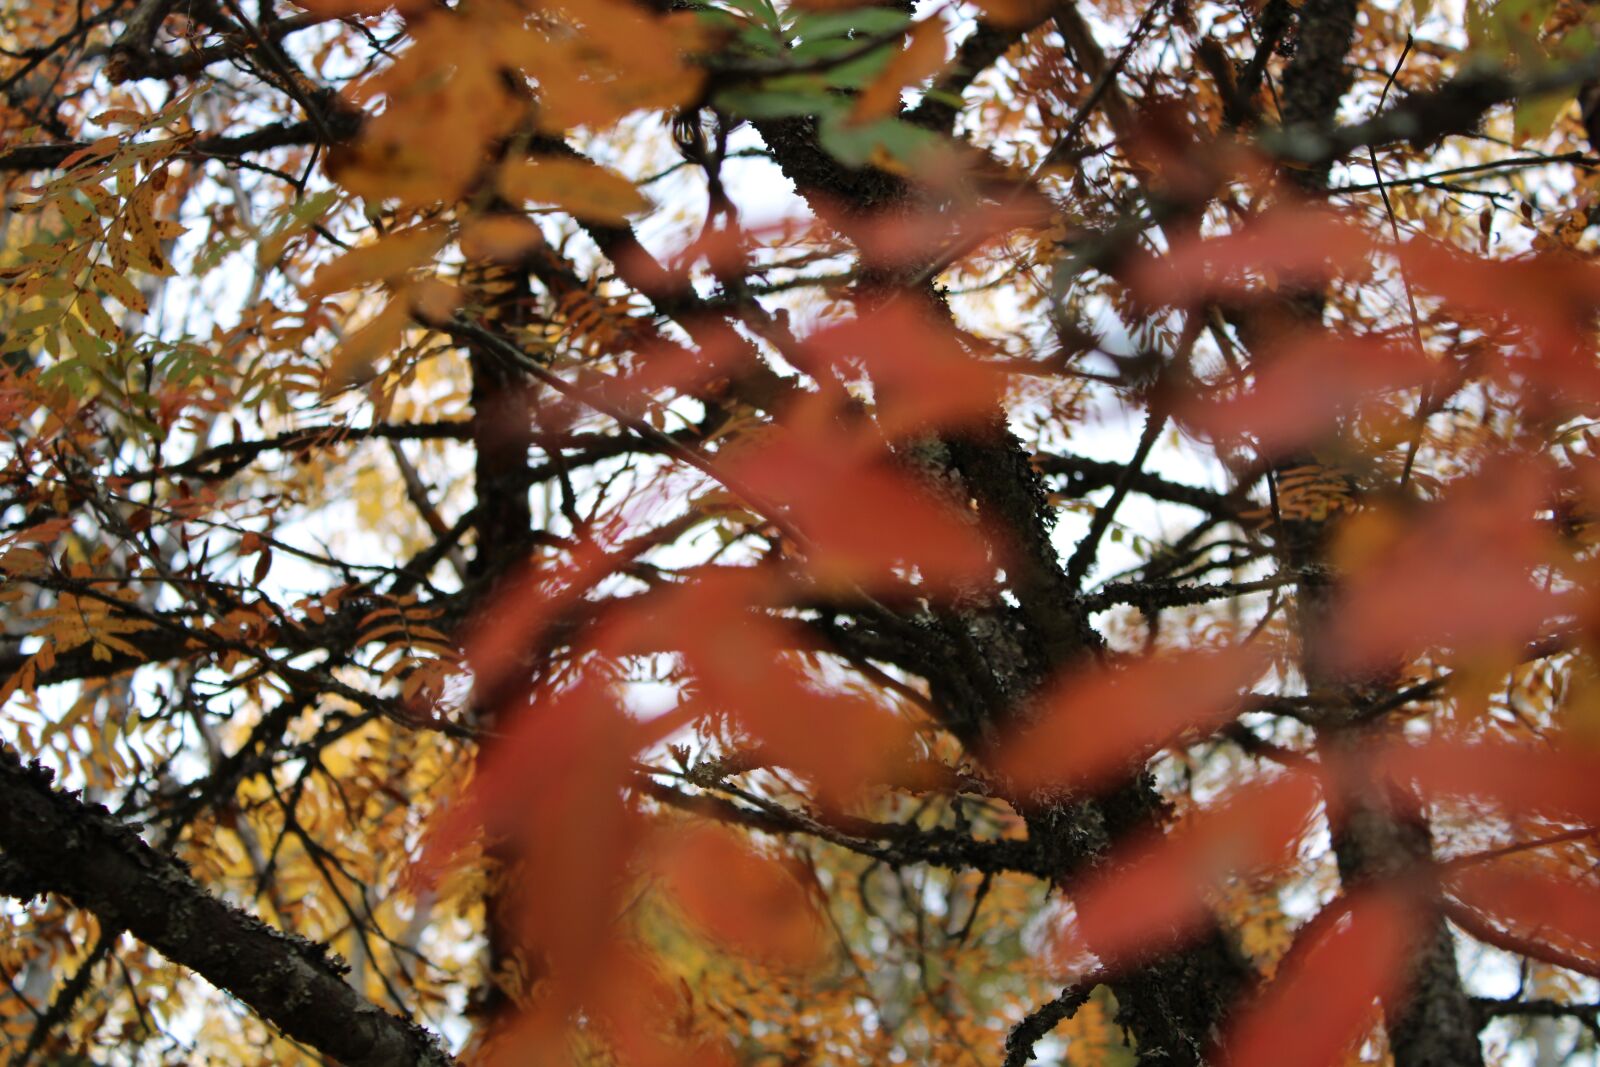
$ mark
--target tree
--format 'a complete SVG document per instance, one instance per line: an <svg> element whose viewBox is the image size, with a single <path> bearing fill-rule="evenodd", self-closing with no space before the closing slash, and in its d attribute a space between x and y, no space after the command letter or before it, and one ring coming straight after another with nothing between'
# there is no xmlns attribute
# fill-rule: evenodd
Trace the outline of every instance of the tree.
<svg viewBox="0 0 1600 1067"><path fill-rule="evenodd" d="M1269 0L1259 4L698 0L41 0L0 14L2 474L0 777L0 1019L11 1064L84 1062L1253 1064L1589 1062L1595 1056L1600 965L1600 698L1591 517L1600 506L1594 160L1584 149L1600 19L1574 0L1448 5Z"/></svg>

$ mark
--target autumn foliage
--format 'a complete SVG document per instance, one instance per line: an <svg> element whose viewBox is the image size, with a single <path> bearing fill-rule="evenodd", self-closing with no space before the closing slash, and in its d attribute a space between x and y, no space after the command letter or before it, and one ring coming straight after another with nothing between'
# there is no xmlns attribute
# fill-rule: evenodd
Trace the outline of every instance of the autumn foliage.
<svg viewBox="0 0 1600 1067"><path fill-rule="evenodd" d="M1600 367L1598 15L1573 0L864 3L860 0L39 0L0 12L0 905L0 1046L9 1062L690 1065L907 1063L1429 1067L1593 1062L1600 1033Z"/></svg>

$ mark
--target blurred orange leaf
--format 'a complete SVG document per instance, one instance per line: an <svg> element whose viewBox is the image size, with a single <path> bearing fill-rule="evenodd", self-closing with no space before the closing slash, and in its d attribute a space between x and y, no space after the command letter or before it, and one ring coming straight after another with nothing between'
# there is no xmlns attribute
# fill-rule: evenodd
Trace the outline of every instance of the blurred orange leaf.
<svg viewBox="0 0 1600 1067"><path fill-rule="evenodd" d="M542 232L532 220L520 215L489 215L472 219L463 228L461 236L462 251L466 258L499 262L513 262L543 243Z"/></svg>
<svg viewBox="0 0 1600 1067"><path fill-rule="evenodd" d="M413 229L385 234L372 244L356 247L318 269L307 291L314 295L324 295L351 289L374 282L391 280L429 262L444 247L449 233L443 226L424 226Z"/></svg>

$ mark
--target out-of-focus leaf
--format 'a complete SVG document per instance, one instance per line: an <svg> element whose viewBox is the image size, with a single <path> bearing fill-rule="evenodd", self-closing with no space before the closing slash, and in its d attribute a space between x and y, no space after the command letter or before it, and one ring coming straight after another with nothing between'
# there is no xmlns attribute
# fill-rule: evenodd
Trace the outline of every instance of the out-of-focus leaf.
<svg viewBox="0 0 1600 1067"><path fill-rule="evenodd" d="M1245 434L1255 439L1263 455L1281 455L1314 444L1335 430L1340 419L1354 413L1362 403L1387 391L1430 387L1445 381L1445 371L1415 347L1383 338L1346 336L1330 333L1298 334L1274 344L1273 351L1258 357L1262 368L1250 390L1222 401L1196 399L1183 406L1181 418L1196 429L1223 440Z"/></svg>
<svg viewBox="0 0 1600 1067"><path fill-rule="evenodd" d="M1025 788L1051 784L1095 789L1127 773L1153 753L1193 729L1208 730L1237 715L1238 700L1264 668L1263 658L1251 649L1233 648L1220 651L1187 652L1153 657L1120 669L1095 669L1070 676L1041 700L1036 720L1003 747L995 765Z"/></svg>
<svg viewBox="0 0 1600 1067"><path fill-rule="evenodd" d="M818 962L822 954L822 924L810 896L792 872L775 859L756 853L727 830L699 825L673 835L663 843L659 864L666 884L688 917L712 938L739 952L792 969L804 969Z"/></svg>
<svg viewBox="0 0 1600 1067"><path fill-rule="evenodd" d="M1300 935L1271 983L1235 1024L1220 1056L1225 1067L1277 1067L1291 1048L1294 1064L1317 1067L1343 1062L1342 1055L1368 1032L1376 1017L1376 1000L1400 994L1404 988L1404 968L1422 917L1414 894L1402 888L1373 888L1360 891L1324 910Z"/></svg>
<svg viewBox="0 0 1600 1067"><path fill-rule="evenodd" d="M1539 748L1520 744L1434 740L1419 744L1396 744L1378 752L1374 764L1383 775L1420 792L1421 797L1436 803L1445 799L1492 804L1507 814L1600 824L1600 757L1587 751Z"/></svg>
<svg viewBox="0 0 1600 1067"><path fill-rule="evenodd" d="M324 295L343 291L374 282L391 280L427 263L442 249L448 238L446 228L439 226L426 226L387 234L373 243L355 248L317 270L308 291L314 295Z"/></svg>
<svg viewBox="0 0 1600 1067"><path fill-rule="evenodd" d="M506 198L516 202L530 201L555 205L582 219L617 225L625 224L629 214L649 209L650 203L627 179L604 168L586 161L571 159L536 159L504 164L499 173L499 189Z"/></svg>
<svg viewBox="0 0 1600 1067"><path fill-rule="evenodd" d="M859 93L851 109L849 121L856 124L866 123L892 115L899 111L901 92L936 74L945 64L947 47L942 19L933 17L916 24L907 34L903 48L893 55L881 73Z"/></svg>
<svg viewBox="0 0 1600 1067"><path fill-rule="evenodd" d="M1539 578L1536 569L1559 559L1559 546L1535 516L1546 503L1549 476L1536 462L1507 458L1451 487L1446 496L1406 521L1396 514L1389 522L1378 512L1348 526L1339 550L1350 578L1325 635L1328 661L1353 669L1402 660L1442 644L1463 653L1498 651L1516 647L1535 636L1546 620L1563 609L1564 598Z"/></svg>
<svg viewBox="0 0 1600 1067"><path fill-rule="evenodd" d="M1228 876L1257 874L1291 863L1322 797L1318 781L1308 774L1295 773L1239 787L1205 808L1190 814L1164 837L1156 835L1141 842L1131 842L1106 859L1097 873L1068 890L1076 913L1075 921L1062 929L1057 949L1064 958L1076 958L1089 951L1114 969L1147 955L1170 950L1203 928L1211 919L1210 897Z"/></svg>
<svg viewBox="0 0 1600 1067"><path fill-rule="evenodd" d="M1282 207L1265 213L1231 234L1219 237L1182 239L1164 255L1144 257L1128 269L1125 279L1138 298L1155 305L1184 304L1210 298L1245 294L1259 288L1263 276L1269 276L1278 285L1314 285L1340 273L1364 269L1375 246L1371 237L1353 222L1320 208Z"/></svg>

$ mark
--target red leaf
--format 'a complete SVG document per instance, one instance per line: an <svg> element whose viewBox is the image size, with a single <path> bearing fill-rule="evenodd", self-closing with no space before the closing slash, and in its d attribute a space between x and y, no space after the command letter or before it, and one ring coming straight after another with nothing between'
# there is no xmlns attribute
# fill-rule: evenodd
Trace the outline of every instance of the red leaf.
<svg viewBox="0 0 1600 1067"><path fill-rule="evenodd" d="M1402 246L1398 253L1413 282L1444 298L1454 308L1501 322L1524 335L1522 357L1507 363L1505 370L1525 374L1555 398L1568 400L1573 394L1591 402L1600 398L1600 371L1596 371L1589 342L1594 309L1600 302L1600 268L1571 255L1542 255L1511 259L1491 259L1465 255L1441 243L1418 238Z"/></svg>
<svg viewBox="0 0 1600 1067"><path fill-rule="evenodd" d="M1193 401L1180 416L1199 431L1223 439L1246 434L1255 437L1262 455L1281 455L1314 443L1335 431L1339 420L1373 397L1386 391L1419 388L1443 380L1442 369L1414 347L1375 337L1354 337L1328 333L1299 334L1273 346L1275 352L1262 361L1264 368L1249 391L1226 400Z"/></svg>
<svg viewBox="0 0 1600 1067"><path fill-rule="evenodd" d="M933 590L984 582L994 571L989 548L971 513L963 513L914 482L875 437L865 431L853 436L833 420L821 397L811 402L791 406L786 424L734 450L720 462L733 484L750 488L765 501L780 506L809 543L802 545L808 570L818 582L870 588L903 587L903 579L892 573L898 568L904 575L912 569Z"/></svg>
<svg viewBox="0 0 1600 1067"><path fill-rule="evenodd" d="M1575 950L1593 960L1600 960L1600 888L1571 877L1559 877L1498 863L1467 866L1456 870L1446 880L1446 889L1461 902L1491 919L1495 925L1524 940L1546 941L1570 952Z"/></svg>
<svg viewBox="0 0 1600 1067"><path fill-rule="evenodd" d="M622 555L608 551L601 543L593 540L581 542L567 561L558 565L531 559L503 578L491 600L476 613L464 641L465 658L472 671L474 691L480 703L492 707L503 698L502 687L525 675L529 653L537 644L550 622L626 561Z"/></svg>
<svg viewBox="0 0 1600 1067"><path fill-rule="evenodd" d="M1424 799L1470 798L1491 803L1509 813L1600 824L1600 759L1596 755L1502 743L1470 743L1436 739L1419 745L1396 744L1378 752L1374 763L1381 774L1419 789Z"/></svg>
<svg viewBox="0 0 1600 1067"><path fill-rule="evenodd" d="M1532 461L1505 458L1451 487L1448 495L1390 537L1380 518L1352 525L1341 550L1348 563L1355 556L1347 589L1329 627L1326 652L1338 670L1357 670L1415 656L1431 646L1445 645L1465 653L1497 651L1526 641L1563 607L1563 598L1536 581L1535 569L1557 557L1559 547L1535 517L1546 504L1549 481L1544 467ZM1379 545L1362 544L1362 534L1377 534Z"/></svg>
<svg viewBox="0 0 1600 1067"><path fill-rule="evenodd" d="M658 861L665 882L689 918L716 941L754 958L792 969L803 969L816 963L822 955L822 927L811 898L794 874L777 860L755 853L728 831L701 825L668 840Z"/></svg>
<svg viewBox="0 0 1600 1067"><path fill-rule="evenodd" d="M866 261L877 265L912 264L923 265L930 259L953 259L974 253L995 238L1019 229L1042 229L1051 225L1052 207L1047 200L1020 190L1009 193L1002 201L953 211L875 214L865 217L845 207L831 207L823 203L814 204L830 228L846 235L859 250ZM950 158L952 173L938 177L953 180L968 176L965 159Z"/></svg>
<svg viewBox="0 0 1600 1067"><path fill-rule="evenodd" d="M1265 667L1262 656L1252 649L1233 648L1222 651L1192 651L1149 658L1121 670L1099 669L1069 676L1044 701L1036 723L1004 746L994 766L1003 773L1014 777L1022 788L1069 783L1086 790L1102 787L1191 729L1209 730L1237 715L1239 696Z"/></svg>
<svg viewBox="0 0 1600 1067"><path fill-rule="evenodd" d="M903 299L849 321L820 330L808 337L802 348L803 369L819 380L830 371L852 379L851 362L860 364L873 389L877 418L884 434L890 438L966 423L992 414L999 399L1003 382L1000 373L967 355L950 329L940 326Z"/></svg>
<svg viewBox="0 0 1600 1067"><path fill-rule="evenodd" d="M501 734L480 758L480 769L463 800L447 813L430 836L421 864L423 879L430 880L452 855L482 831L517 867L499 893L503 919L534 955L542 957L570 995L578 998L597 977L587 962L611 942L622 882L642 831L636 815L623 802L623 790L631 779L634 754L682 724L668 715L642 723L626 716L610 686L606 665L592 661L585 676L523 708L501 708L498 725Z"/></svg>
<svg viewBox="0 0 1600 1067"><path fill-rule="evenodd" d="M732 715L761 747L764 757L805 777L828 799L842 799L886 775L910 756L911 726L878 701L856 693L825 688L818 680L807 676L791 652L816 647L816 640L790 623L763 614L770 573L748 568L729 572L708 572L655 598L649 606L634 604L627 617L615 620L608 633L606 646L619 652L678 650L693 681L688 709L703 708Z"/></svg>
<svg viewBox="0 0 1600 1067"><path fill-rule="evenodd" d="M1145 257L1132 266L1125 279L1137 297L1153 305L1174 305L1245 293L1258 287L1251 277L1266 275L1268 281L1281 285L1308 285L1320 283L1341 272L1363 268L1375 247L1371 238L1355 224L1321 208L1287 207L1263 213L1239 231L1220 237L1179 240L1165 255Z"/></svg>
<svg viewBox="0 0 1600 1067"><path fill-rule="evenodd" d="M1310 775L1296 773L1240 787L1215 804L1188 816L1167 835L1130 846L1108 858L1100 872L1070 891L1078 921L1064 931L1059 950L1068 958L1089 950L1111 967L1144 954L1171 948L1207 924L1212 914L1208 896L1227 875L1267 870L1293 861L1299 842L1321 799L1318 781Z"/></svg>
<svg viewBox="0 0 1600 1067"><path fill-rule="evenodd" d="M1401 988L1401 974L1420 919L1416 896L1398 888L1365 890L1324 911L1301 933L1271 985L1238 1021L1225 1045L1222 1061L1228 1067L1278 1067L1291 1059L1296 1067L1314 1067L1339 1062L1342 1054L1365 1035L1373 1020L1374 1000L1395 996Z"/></svg>

